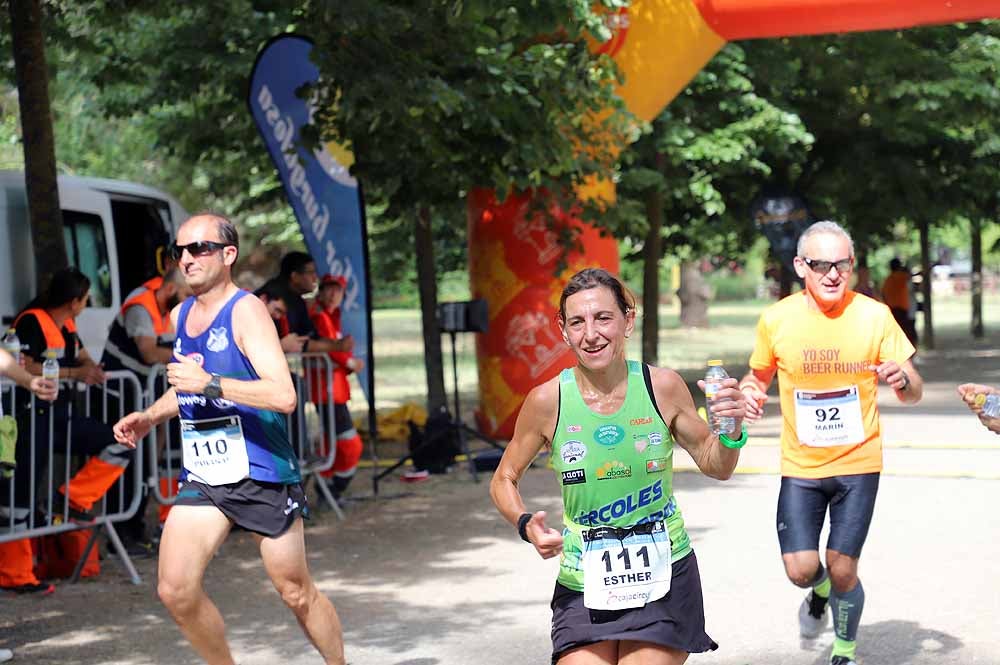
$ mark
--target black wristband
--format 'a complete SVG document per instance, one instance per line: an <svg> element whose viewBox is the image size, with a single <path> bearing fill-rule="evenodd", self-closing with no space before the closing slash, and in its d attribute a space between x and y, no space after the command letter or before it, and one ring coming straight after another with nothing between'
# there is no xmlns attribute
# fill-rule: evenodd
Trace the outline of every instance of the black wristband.
<svg viewBox="0 0 1000 665"><path fill-rule="evenodd" d="M527 536L526 531L527 523L531 520L532 514L527 512L520 515L518 519L517 528L518 533L522 540L526 542L531 542Z"/></svg>

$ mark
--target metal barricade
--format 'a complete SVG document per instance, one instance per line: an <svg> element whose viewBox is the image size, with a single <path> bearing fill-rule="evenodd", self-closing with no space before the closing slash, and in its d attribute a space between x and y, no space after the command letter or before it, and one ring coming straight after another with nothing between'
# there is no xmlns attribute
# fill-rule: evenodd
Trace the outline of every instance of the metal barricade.
<svg viewBox="0 0 1000 665"><path fill-rule="evenodd" d="M333 395L333 363L327 353L313 353L286 354L297 396L296 410L287 415L289 433L298 456L304 489L315 481L316 489L340 520L344 520L344 514L320 473L331 470L335 462L336 452L336 428Z"/></svg>
<svg viewBox="0 0 1000 665"><path fill-rule="evenodd" d="M25 391L16 391L6 381L0 399L4 413L15 418L18 429L15 466L0 475L0 542L7 542L89 528L91 535L71 580L76 581L101 529L105 531L111 544L134 584L142 583L114 527L115 523L130 519L137 512L142 496L142 441L131 454L114 440L111 428L123 415L141 408L143 391L134 374L128 371L107 372L104 385L88 387L69 380L61 380L59 400L50 406ZM79 456L82 451L73 449L73 426L86 429L91 433L95 430L106 429L107 441L93 441L103 447L98 452L95 447L85 453L88 457L114 458L117 466L126 458L128 465L137 465L133 474L122 472L104 492L84 519L71 507L74 455ZM69 486L69 500L60 490ZM126 485L127 476L132 477L132 484Z"/></svg>
<svg viewBox="0 0 1000 665"><path fill-rule="evenodd" d="M307 490L310 483L316 480L317 491L340 519L345 517L326 484L318 474L333 468L336 452L336 438L335 413L332 397L333 363L326 353L302 353L286 355L298 399L296 409L285 417L290 439L298 457L303 487ZM150 453L149 474L147 480L150 492L160 505L171 505L176 498L175 481L182 467L182 453L179 432L176 427L176 418L153 428L146 440ZM151 404L170 387L166 384L165 365L155 365L146 381L146 405ZM328 399L322 403L319 393L325 384Z"/></svg>

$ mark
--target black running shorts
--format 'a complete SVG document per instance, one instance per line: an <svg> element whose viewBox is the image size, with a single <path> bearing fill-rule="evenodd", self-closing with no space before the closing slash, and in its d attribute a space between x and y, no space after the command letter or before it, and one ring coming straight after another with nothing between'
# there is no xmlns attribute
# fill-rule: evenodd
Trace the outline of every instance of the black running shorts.
<svg viewBox="0 0 1000 665"><path fill-rule="evenodd" d="M238 527L268 537L277 537L287 531L299 516L308 518L308 505L301 484L284 484L258 481L247 478L236 483L213 486L194 481L185 481L180 485L174 505L202 506L209 505L216 507Z"/></svg>
<svg viewBox="0 0 1000 665"><path fill-rule="evenodd" d="M556 664L560 657L572 649L605 641L629 640L649 643L695 653L715 650L719 646L706 634L702 591L697 560L693 552L672 564L671 590L664 597L639 608L614 611L590 610L583 605L583 593L569 589L557 582L551 605L553 613L552 628L553 654L551 663Z"/></svg>

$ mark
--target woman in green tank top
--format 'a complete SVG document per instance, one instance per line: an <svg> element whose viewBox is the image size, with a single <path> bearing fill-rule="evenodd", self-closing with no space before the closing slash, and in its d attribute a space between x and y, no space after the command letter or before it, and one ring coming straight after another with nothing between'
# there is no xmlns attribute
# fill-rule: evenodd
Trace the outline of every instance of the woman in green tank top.
<svg viewBox="0 0 1000 665"><path fill-rule="evenodd" d="M571 277L560 299L559 323L563 337L577 357L577 365L531 390L522 407L512 437L491 483L491 497L501 513L545 559L560 555L560 570L552 602L553 664L570 665L629 662L647 665L680 665L690 653L714 650L718 646L705 632L701 586L696 559L672 490L672 455L675 442L687 451L706 475L722 480L730 478L745 440L743 396L735 379L726 379L712 411L735 419L735 430L715 437L697 413L694 400L683 379L673 370L645 366L625 358L626 341L635 327L635 300L618 279L602 269L586 269ZM518 490L518 482L541 449L550 448L565 507L562 531L547 524L545 511L528 512Z"/></svg>

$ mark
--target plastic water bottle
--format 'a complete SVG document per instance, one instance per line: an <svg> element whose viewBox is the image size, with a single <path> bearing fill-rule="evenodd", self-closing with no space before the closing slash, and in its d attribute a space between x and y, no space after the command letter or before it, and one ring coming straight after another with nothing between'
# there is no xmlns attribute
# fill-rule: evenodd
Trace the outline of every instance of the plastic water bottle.
<svg viewBox="0 0 1000 665"><path fill-rule="evenodd" d="M716 394L722 387L721 383L724 379L729 377L720 360L709 360L705 378L706 412L711 433L717 435L721 433L731 434L735 428L735 419L731 417L719 416L713 413L710 408L716 400Z"/></svg>
<svg viewBox="0 0 1000 665"><path fill-rule="evenodd" d="M49 349L44 353L45 359L42 365L42 377L47 380L53 381L56 387L58 394L59 382L59 377L60 367L54 350Z"/></svg>
<svg viewBox="0 0 1000 665"><path fill-rule="evenodd" d="M21 342L16 333L16 329L12 327L7 329L2 341L2 348L12 355L16 363L20 364Z"/></svg>
<svg viewBox="0 0 1000 665"><path fill-rule="evenodd" d="M21 344L14 327L9 327L0 344L2 348L13 356L15 364L20 364ZM4 378L0 381L0 385L6 386L15 384L12 380Z"/></svg>
<svg viewBox="0 0 1000 665"><path fill-rule="evenodd" d="M996 394L990 394L985 396L976 396L979 397L983 397L982 408L981 413L986 416L992 418L1000 417L1000 395Z"/></svg>

